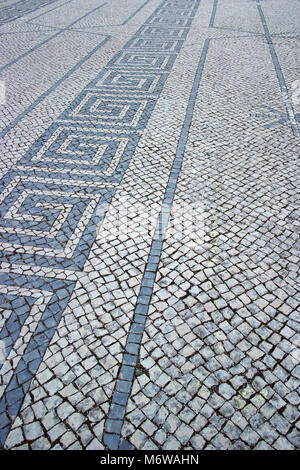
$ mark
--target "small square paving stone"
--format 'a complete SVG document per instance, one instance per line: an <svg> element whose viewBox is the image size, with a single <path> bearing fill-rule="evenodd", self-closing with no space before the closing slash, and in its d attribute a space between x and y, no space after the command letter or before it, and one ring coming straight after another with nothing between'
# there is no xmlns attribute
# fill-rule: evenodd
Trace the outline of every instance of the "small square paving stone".
<svg viewBox="0 0 300 470"><path fill-rule="evenodd" d="M207 425L208 421L205 417L199 414L198 414L194 420L190 423L190 425L194 430L197 434L198 433Z"/></svg>
<svg viewBox="0 0 300 470"><path fill-rule="evenodd" d="M220 409L219 408L219 413L221 413L224 417L229 418L235 413L235 409L233 407L230 403L224 403Z"/></svg>
<svg viewBox="0 0 300 470"><path fill-rule="evenodd" d="M76 437L74 433L70 431L67 432L67 433L63 435L60 439L60 442L64 449L68 448L69 447L76 441Z"/></svg>
<svg viewBox="0 0 300 470"><path fill-rule="evenodd" d="M157 426L152 423L148 418L141 426L144 431L148 436L152 436L157 429Z"/></svg>
<svg viewBox="0 0 300 470"><path fill-rule="evenodd" d="M277 431L278 431L282 434L286 435L289 430L291 426L291 425L284 417L277 413L275 414L274 414L270 421Z"/></svg>
<svg viewBox="0 0 300 470"><path fill-rule="evenodd" d="M110 413L109 418L112 419L117 419L122 420L125 414L126 408L117 404L112 404L111 408L110 409Z"/></svg>
<svg viewBox="0 0 300 470"><path fill-rule="evenodd" d="M73 413L72 415L68 417L67 421L73 430L77 430L83 423L86 419L82 414L78 413Z"/></svg>
<svg viewBox="0 0 300 470"><path fill-rule="evenodd" d="M79 436L82 443L85 448L89 442L94 438L94 434L91 431L88 426L84 424L80 428L77 432L78 436Z"/></svg>
<svg viewBox="0 0 300 470"><path fill-rule="evenodd" d="M180 420L175 414L171 413L167 418L164 424L163 423L163 428L165 429L167 433L174 434L180 425Z"/></svg>
<svg viewBox="0 0 300 470"><path fill-rule="evenodd" d="M233 421L236 425L237 426L242 430L244 430L247 425L247 421L239 411L232 416L231 421Z"/></svg>
<svg viewBox="0 0 300 470"><path fill-rule="evenodd" d="M34 450L48 450L51 448L51 444L47 438L45 437L41 437L35 441L31 444L31 449ZM81 445L80 448L82 449Z"/></svg>
<svg viewBox="0 0 300 470"><path fill-rule="evenodd" d="M229 422L228 420L223 429L223 433L232 441L238 439L241 433L241 430L234 424L230 421Z"/></svg>
<svg viewBox="0 0 300 470"><path fill-rule="evenodd" d="M69 403L65 402L64 401L57 409L57 413L60 419L64 420L73 413L74 413L75 409Z"/></svg>
<svg viewBox="0 0 300 470"><path fill-rule="evenodd" d="M295 406L298 406L300 402L300 398L297 392L295 391L288 393L285 398L290 403Z"/></svg>
<svg viewBox="0 0 300 470"><path fill-rule="evenodd" d="M179 450L181 447L181 443L173 436L169 436L166 442L163 444L162 449L165 450Z"/></svg>
<svg viewBox="0 0 300 470"><path fill-rule="evenodd" d="M185 407L178 416L179 418L187 424L189 424L195 416L195 412L190 409L191 408Z"/></svg>
<svg viewBox="0 0 300 470"><path fill-rule="evenodd" d="M240 436L243 441L252 447L254 447L257 442L259 441L260 437L251 427L247 426L242 433L241 436Z"/></svg>
<svg viewBox="0 0 300 470"><path fill-rule="evenodd" d="M154 440L157 442L161 445L165 442L167 438L167 434L162 430L158 430L154 436Z"/></svg>
<svg viewBox="0 0 300 470"><path fill-rule="evenodd" d="M229 400L232 396L236 393L234 389L227 384L221 384L219 388L219 394L220 394L225 398Z"/></svg>
<svg viewBox="0 0 300 470"><path fill-rule="evenodd" d="M183 406L183 404L174 397L173 397L166 401L165 403L165 407L171 412L178 414L182 410Z"/></svg>
<svg viewBox="0 0 300 470"><path fill-rule="evenodd" d="M53 395L63 388L63 385L61 381L57 378L56 378L44 385L44 387L47 391L49 395Z"/></svg>
<svg viewBox="0 0 300 470"><path fill-rule="evenodd" d="M289 405L287 405L282 414L289 422L293 423L298 417L298 411L297 407ZM275 410L274 411L275 413Z"/></svg>
<svg viewBox="0 0 300 470"><path fill-rule="evenodd" d="M268 422L264 422L259 425L255 428L257 432L262 438L263 440L267 442L268 442L271 446L274 441L277 438L278 434L277 430Z"/></svg>
<svg viewBox="0 0 300 470"><path fill-rule="evenodd" d="M59 422L47 432L50 438L52 441L56 441L58 437L62 436L63 434L67 432L67 428L63 423Z"/></svg>
<svg viewBox="0 0 300 470"><path fill-rule="evenodd" d="M7 439L6 440L6 444L5 442L7 448L12 448L19 445L20 444L24 441L24 436L21 428L20 427L16 429L13 429L9 434Z"/></svg>
<svg viewBox="0 0 300 470"><path fill-rule="evenodd" d="M295 448L285 437L281 436L272 444L275 449L280 450L294 450Z"/></svg>
<svg viewBox="0 0 300 470"><path fill-rule="evenodd" d="M297 429L293 429L291 432L286 435L286 438L293 444L295 448L299 449L300 447L300 437L299 432Z"/></svg>
<svg viewBox="0 0 300 470"><path fill-rule="evenodd" d="M86 450L91 450L98 451L96 450L100 451L104 450L104 446L101 443L97 438L94 438L86 448Z"/></svg>
<svg viewBox="0 0 300 470"><path fill-rule="evenodd" d="M142 447L145 443L147 439L147 435L143 432L140 430L136 430L132 436L131 435L130 441L134 446L135 448L139 449L143 448Z"/></svg>
<svg viewBox="0 0 300 470"><path fill-rule="evenodd" d="M199 435L195 435L190 439L191 445L194 450L200 450L204 448L205 444L205 440Z"/></svg>
<svg viewBox="0 0 300 470"><path fill-rule="evenodd" d="M107 419L106 421L105 428L108 433L116 434L120 434L122 429L123 421L114 419Z"/></svg>
<svg viewBox="0 0 300 470"><path fill-rule="evenodd" d="M159 410L155 415L153 419L156 425L161 426L162 426L166 419L169 414L169 412L165 406L161 406L159 409ZM153 405L153 407L153 412L155 409Z"/></svg>
<svg viewBox="0 0 300 470"><path fill-rule="evenodd" d="M151 451L151 450L153 451L158 450L158 446L151 440L148 440L150 441L147 441L141 449L141 450L146 451ZM121 448L120 446L120 450L122 450Z"/></svg>
<svg viewBox="0 0 300 470"><path fill-rule="evenodd" d="M254 450L274 450L274 448L272 447L267 443L263 441L259 441L261 442L258 442L254 448Z"/></svg>
<svg viewBox="0 0 300 470"><path fill-rule="evenodd" d="M104 433L103 435L103 439L105 446L109 449L113 450L117 450L118 448L120 438L119 435L114 434ZM98 440L96 439L91 442L90 446L87 447L87 450L96 450L93 448L95 444L98 445L97 442Z"/></svg>
<svg viewBox="0 0 300 470"><path fill-rule="evenodd" d="M176 431L175 434L176 438L184 445L188 442L190 438L193 434L193 429L189 426L183 423L182 423Z"/></svg>
<svg viewBox="0 0 300 470"><path fill-rule="evenodd" d="M218 22L244 30L261 30L262 25L273 32L297 29L293 3L278 0L279 8L271 11L266 1L257 16L255 3L238 0L230 3L230 16L220 2L179 1L164 2L154 13L152 2L145 2L138 16L135 4L118 7L119 40L105 8L89 11L90 21L107 23L107 33L116 44L117 56L107 42L99 43L103 52L87 64L87 44L71 32L65 53L57 58L67 85L57 92L58 78L54 58L36 49L22 58L22 66L10 68L15 91L8 107L0 107L5 136L1 166L7 193L2 202L7 206L6 222L13 225L1 234L5 241L1 296L10 298L3 318L19 317L10 334L12 341L22 325L25 367L17 373L17 388L9 393L15 419L3 447L71 449L144 449L299 449L299 384L294 381L300 374L297 355L299 320L296 285L300 257L296 245L299 215L295 208L296 168L295 151L299 109L287 114L280 95L275 110L265 108L249 114L244 102L253 102L253 96L278 96L278 82L264 79L274 69L269 50L261 45L261 36L243 38L248 55L239 54L239 44L232 40L206 41L202 52L194 38L205 40L213 2ZM137 233L141 216L132 212L126 224L115 218L126 194L135 210L139 203L154 210L154 224L167 201L171 236L153 232ZM293 54L282 54L284 38L276 37L279 67L287 75ZM63 25L85 2L79 0L56 13ZM224 69L236 87L221 91L216 86ZM170 51L160 61L145 57L146 49ZM154 26L162 21L173 40L154 39L163 31ZM242 72L259 60L265 66L247 74L247 88ZM9 54L14 58L13 35L3 34ZM64 129L57 117L72 118L77 127ZM119 103L121 94L127 103L120 116L117 108L110 111L113 102ZM139 55L146 68L156 69L155 76L137 70ZM17 35L21 20L2 25L6 33L11 27ZM201 82L201 93L193 98L195 75ZM32 293L35 306L23 325ZM132 54L118 51L123 37ZM184 207L184 233L176 215ZM104 198L105 214L99 218L97 207ZM12 371L19 358L12 344ZM39 81L30 65L32 61L39 65ZM119 134L123 140L111 162ZM40 231L32 231L39 220L33 214L41 215ZM286 48L293 53L296 42L291 40ZM40 101L47 94L53 106ZM124 18L136 17L129 28ZM71 80L69 74L76 69L77 80ZM31 129L25 122L30 110ZM28 31L29 44L36 34ZM29 14L41 5L29 6ZM22 104L14 98L25 95ZM68 111L63 108L75 98ZM183 140L182 126L188 130ZM139 357L142 369L135 367ZM105 150L107 139L112 149ZM39 237L48 230L49 237ZM243 156L251 153L251 161ZM35 318L39 310L42 320Z"/></svg>
<svg viewBox="0 0 300 470"><path fill-rule="evenodd" d="M201 436L207 441L211 441L214 436L218 433L217 429L215 427L211 425L206 425L201 432Z"/></svg>
<svg viewBox="0 0 300 470"><path fill-rule="evenodd" d="M39 422L33 422L35 423L28 424L24 426L24 432L26 439L27 440L31 441L36 439L44 434L44 432Z"/></svg>
<svg viewBox="0 0 300 470"><path fill-rule="evenodd" d="M230 447L231 443L229 439L222 434L220 433L213 438L211 442L214 447L218 450L226 450Z"/></svg>
<svg viewBox="0 0 300 470"><path fill-rule="evenodd" d="M133 377L134 373L134 368L129 366L124 365L121 367L120 374L120 379L131 381Z"/></svg>

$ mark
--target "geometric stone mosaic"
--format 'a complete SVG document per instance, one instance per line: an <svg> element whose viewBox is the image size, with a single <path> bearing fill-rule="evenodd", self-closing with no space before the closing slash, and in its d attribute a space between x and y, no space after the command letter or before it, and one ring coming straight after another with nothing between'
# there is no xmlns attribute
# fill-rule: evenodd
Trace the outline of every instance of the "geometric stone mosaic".
<svg viewBox="0 0 300 470"><path fill-rule="evenodd" d="M2 248L1 263L48 267L80 271L86 261L102 220L117 187L127 169L141 134L145 128L167 77L186 36L193 15L199 4L198 0L187 1L184 9L188 16L173 17L172 24L166 26L164 18L158 19L159 7L128 43L85 88L25 153L19 161L3 177L0 183L1 193L0 242ZM30 276L3 274L1 278L5 297L2 298L5 319L1 332L8 356L15 351L23 352L13 364L7 359L1 367L4 379L0 404L1 420L1 443L3 444L15 417L57 326L74 286L72 282ZM31 319L36 326L26 338L25 349L19 348L18 342L23 330ZM173 3L165 0L162 4L172 7Z"/></svg>
<svg viewBox="0 0 300 470"><path fill-rule="evenodd" d="M3 75L6 79L8 103L1 104L2 122L0 196L0 446L6 449L176 450L299 449L299 257L299 222L296 189L299 126L298 75L293 56L296 52L299 0L271 2L232 0L167 0L118 2L113 0L95 8L95 0L58 2L25 0L0 9L1 37L5 45ZM30 13L44 6L42 14L31 19ZM266 103L265 114L258 115L259 103ZM62 45L68 53L61 62Z"/></svg>
<svg viewBox="0 0 300 470"><path fill-rule="evenodd" d="M15 3L12 5L4 6L0 11L0 25L10 22L27 14L38 9L55 2L56 0L25 0L18 2L18 9L15 8Z"/></svg>
<svg viewBox="0 0 300 470"><path fill-rule="evenodd" d="M37 276L24 276L1 273L0 278L0 308L4 314L4 318L1 323L0 339L6 348L6 359L0 366L0 375L1 379L0 394L0 444L3 445L10 429L12 423L18 413L31 382L39 366L50 341L54 334L74 287L74 282L51 279L46 280Z"/></svg>

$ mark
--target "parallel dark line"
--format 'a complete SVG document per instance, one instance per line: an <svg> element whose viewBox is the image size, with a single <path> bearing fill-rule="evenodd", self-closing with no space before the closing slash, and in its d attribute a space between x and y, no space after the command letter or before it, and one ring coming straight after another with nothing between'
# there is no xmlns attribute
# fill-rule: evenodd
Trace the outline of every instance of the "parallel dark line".
<svg viewBox="0 0 300 470"><path fill-rule="evenodd" d="M68 78L78 69L93 55L101 48L103 47L105 43L111 39L111 36L108 36L82 59L65 74L57 81L47 90L41 95L29 106L21 113L7 126L0 132L0 139L2 138L11 130L28 114L47 97L51 93Z"/></svg>
<svg viewBox="0 0 300 470"><path fill-rule="evenodd" d="M32 18L25 23L28 24L29 24L34 20L42 16L46 15L55 10L61 8L61 7L74 1L75 0L67 0L67 1L45 12L41 13L38 15Z"/></svg>
<svg viewBox="0 0 300 470"><path fill-rule="evenodd" d="M0 69L0 73L10 67L24 58L29 55L36 50L46 44L50 41L54 39L69 29L77 23L85 18L90 15L94 13L101 8L107 4L108 3L103 3L89 12L84 15L71 23L71 24L61 29L56 33L24 53L14 59L2 67Z"/></svg>
<svg viewBox="0 0 300 470"><path fill-rule="evenodd" d="M218 0L214 0L214 2L211 16L209 24L209 27L214 27L214 23L217 9L218 4Z"/></svg>
<svg viewBox="0 0 300 470"><path fill-rule="evenodd" d="M189 130L193 117L193 112L209 46L210 39L206 39L204 45L189 98L184 121L177 149L176 155L173 162L162 204L161 210L159 214L139 293L137 300L132 323L130 326L125 351L117 380L116 387L112 399L112 403L105 426L104 441L105 445L109 448L114 449L118 448L120 444L122 427L127 405L134 380L136 364L137 364L148 312L163 248L165 234L182 165L185 148L187 142Z"/></svg>
<svg viewBox="0 0 300 470"><path fill-rule="evenodd" d="M124 25L126 24L135 16L151 1L153 0L147 0L134 12L122 23L120 24Z"/></svg>
<svg viewBox="0 0 300 470"><path fill-rule="evenodd" d="M266 21L266 19L260 4L259 1L261 0L256 0L258 10L264 30L265 34L268 44L271 56L276 73L281 90L281 92L287 96L288 92L284 76L278 59ZM285 100L285 106L287 111L287 115L293 132L296 137L299 137L300 135L295 114L292 104L289 101Z"/></svg>

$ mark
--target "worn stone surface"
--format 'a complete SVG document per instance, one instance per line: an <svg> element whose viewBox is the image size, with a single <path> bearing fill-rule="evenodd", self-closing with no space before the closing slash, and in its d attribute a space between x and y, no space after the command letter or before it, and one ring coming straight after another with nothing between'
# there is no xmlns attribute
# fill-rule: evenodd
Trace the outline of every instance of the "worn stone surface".
<svg viewBox="0 0 300 470"><path fill-rule="evenodd" d="M299 93L299 1L196 0L64 1L41 0L0 6L0 25L3 44L0 67L1 236L0 313L0 446L6 449L52 449L95 450L112 449L175 450L228 449L287 450L299 448L299 257L299 214L297 199L300 106Z"/></svg>

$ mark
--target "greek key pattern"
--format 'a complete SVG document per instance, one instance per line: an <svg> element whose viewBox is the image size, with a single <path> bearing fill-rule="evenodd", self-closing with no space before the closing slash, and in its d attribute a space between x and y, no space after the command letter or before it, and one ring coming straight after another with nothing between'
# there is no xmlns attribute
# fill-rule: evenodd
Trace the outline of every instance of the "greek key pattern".
<svg viewBox="0 0 300 470"><path fill-rule="evenodd" d="M0 325L0 341L6 345L6 359L0 366L1 381L0 392L0 441L3 445L46 350L53 336L74 288L76 281L8 273L10 264L69 269L80 272L85 264L96 236L96 230L105 214L100 208L108 206L128 167L142 133L145 128L166 80L183 43L199 4L200 0L165 0L120 51L110 61L45 132L38 139L19 161L5 174L0 183L1 212L0 217L0 242L2 250L1 261L7 270L1 274L0 295L3 318Z"/></svg>

